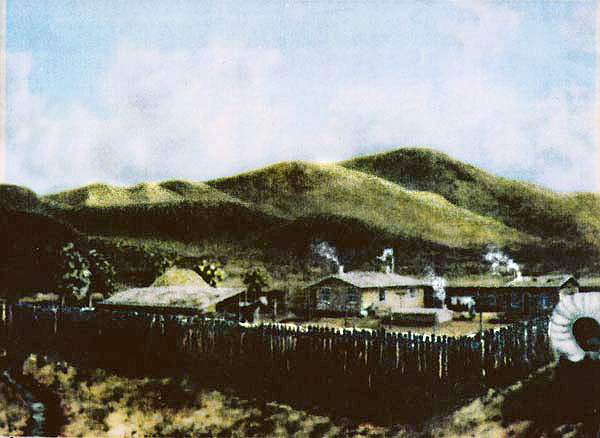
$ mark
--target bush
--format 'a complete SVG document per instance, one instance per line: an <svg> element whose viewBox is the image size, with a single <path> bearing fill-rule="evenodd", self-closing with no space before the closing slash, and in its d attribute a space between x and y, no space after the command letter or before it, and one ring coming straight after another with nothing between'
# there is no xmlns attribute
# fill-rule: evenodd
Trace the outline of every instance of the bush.
<svg viewBox="0 0 600 438"><path fill-rule="evenodd" d="M213 263L208 262L206 259L202 259L199 265L198 264L195 270L201 276L206 283L213 287L217 287L218 281L222 281L224 278L224 271Z"/></svg>

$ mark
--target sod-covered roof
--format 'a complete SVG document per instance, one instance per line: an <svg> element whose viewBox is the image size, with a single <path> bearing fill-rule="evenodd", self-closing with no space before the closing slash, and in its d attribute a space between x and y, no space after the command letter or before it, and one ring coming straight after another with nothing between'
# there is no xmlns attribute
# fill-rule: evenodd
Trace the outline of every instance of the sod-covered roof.
<svg viewBox="0 0 600 438"><path fill-rule="evenodd" d="M466 275L468 276L455 277L446 279L446 288L493 288L505 286L513 277L502 276L498 275Z"/></svg>
<svg viewBox="0 0 600 438"><path fill-rule="evenodd" d="M233 297L243 292L244 288L213 288L209 286L200 287L188 286L167 286L163 287L152 287L131 289L117 293L100 303L101 306L148 307L178 308L208 311L210 307L229 298Z"/></svg>
<svg viewBox="0 0 600 438"><path fill-rule="evenodd" d="M507 286L512 287L553 287L560 288L571 280L572 280L577 284L579 284L573 276L566 274L560 275L554 275L532 276L526 276L519 278L517 278L507 284Z"/></svg>
<svg viewBox="0 0 600 438"><path fill-rule="evenodd" d="M178 286L210 287L199 274L192 270L188 269L183 269L175 267L171 267L158 277L155 280L151 285L151 287Z"/></svg>

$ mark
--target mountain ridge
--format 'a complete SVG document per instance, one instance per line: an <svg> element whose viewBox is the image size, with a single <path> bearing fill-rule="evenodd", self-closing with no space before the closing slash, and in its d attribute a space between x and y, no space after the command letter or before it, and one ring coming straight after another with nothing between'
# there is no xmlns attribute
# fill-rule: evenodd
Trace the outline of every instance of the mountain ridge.
<svg viewBox="0 0 600 438"><path fill-rule="evenodd" d="M123 187L95 184L43 196L17 186L0 186L0 207L16 209L42 211L91 236L135 237L190 242L224 240L269 252L296 249L306 255L314 240L326 240L365 260L384 246L391 246L404 253L403 263L413 263L415 267L430 260L440 260L445 263L468 259L471 266L481 265L481 253L490 247L502 249L541 266L545 264L585 267L593 263L600 250L600 198L592 193L559 194L540 186L499 177L435 151L417 148L405 148L329 164L294 161L279 163L233 176L201 182L174 180Z"/></svg>

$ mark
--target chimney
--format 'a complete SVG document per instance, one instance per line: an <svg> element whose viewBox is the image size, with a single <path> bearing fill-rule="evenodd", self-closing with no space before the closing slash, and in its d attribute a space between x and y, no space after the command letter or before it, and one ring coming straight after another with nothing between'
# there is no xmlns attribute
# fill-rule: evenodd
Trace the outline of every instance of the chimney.
<svg viewBox="0 0 600 438"><path fill-rule="evenodd" d="M344 274L344 265L339 265L338 270L338 274Z"/></svg>

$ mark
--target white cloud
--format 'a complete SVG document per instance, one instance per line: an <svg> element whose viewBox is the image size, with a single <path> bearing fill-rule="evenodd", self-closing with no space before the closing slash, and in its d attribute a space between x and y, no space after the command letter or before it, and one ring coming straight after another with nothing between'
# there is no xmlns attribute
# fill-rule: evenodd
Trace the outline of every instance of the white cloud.
<svg viewBox="0 0 600 438"><path fill-rule="evenodd" d="M116 50L103 77L98 78L99 112L79 100L67 108L46 99L31 90L30 77L33 56L26 53L8 53L8 179L42 192L100 181L124 185L140 181L173 178L204 180L284 160L296 159L335 160L348 158L367 147L383 150L398 146L423 146L436 148L491 171L513 177L521 176L558 190L592 189L593 181L593 102L591 93L572 84L539 96L524 95L486 70L486 60L503 52L507 40L501 36L520 26L520 16L503 5L465 2L462 19L447 20L445 30L456 38L460 47L447 55L448 64L464 62L464 68L450 69L444 78L362 78L351 75L343 82L314 77L320 87L299 86L289 70L288 58L304 59L297 53L213 42L200 50L142 49L125 45Z"/></svg>
<svg viewBox="0 0 600 438"><path fill-rule="evenodd" d="M560 34L569 45L574 49L589 53L595 53L596 29L596 20L597 18L595 8L591 7L589 3L584 2L576 6L570 16L564 18L559 27Z"/></svg>

